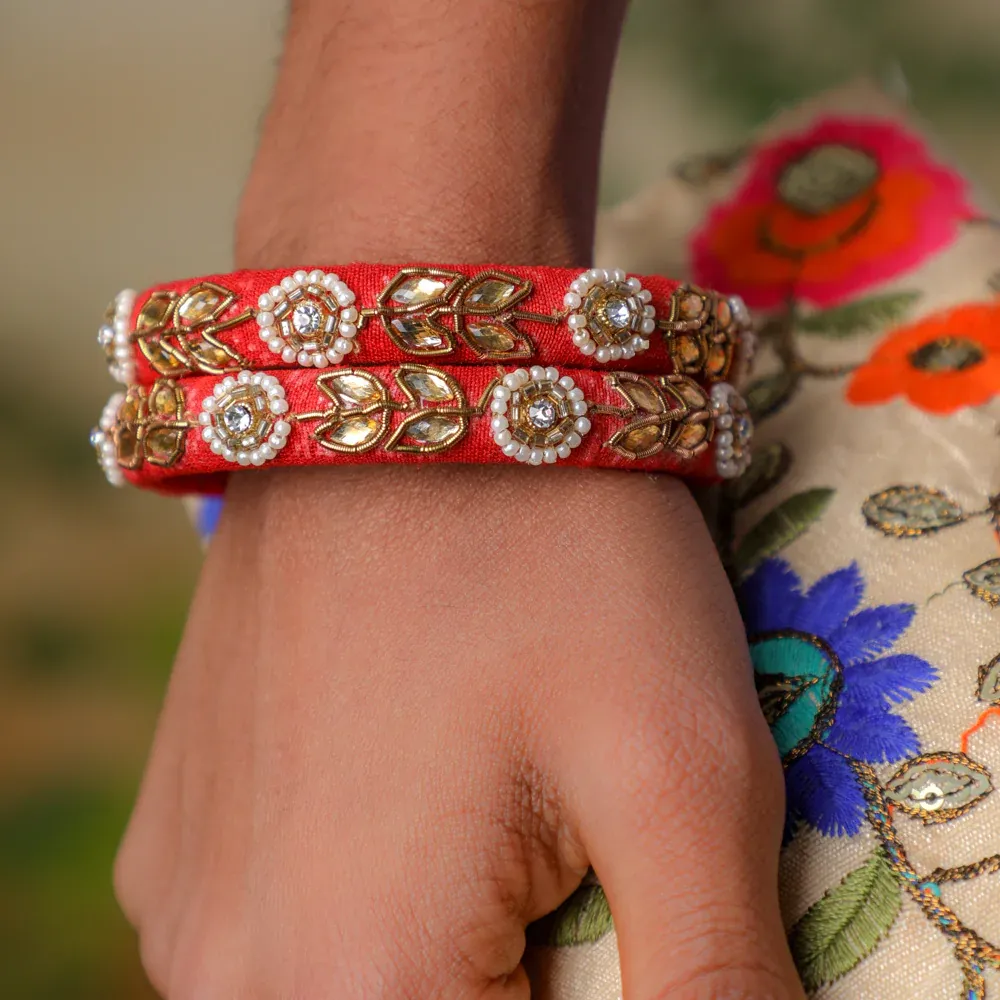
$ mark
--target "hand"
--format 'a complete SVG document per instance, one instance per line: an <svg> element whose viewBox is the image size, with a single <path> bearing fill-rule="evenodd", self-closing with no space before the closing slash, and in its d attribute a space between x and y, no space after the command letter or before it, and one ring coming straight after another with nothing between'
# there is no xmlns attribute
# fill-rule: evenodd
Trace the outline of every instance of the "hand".
<svg viewBox="0 0 1000 1000"><path fill-rule="evenodd" d="M138 930L149 977L167 1000L317 1000L372 997L527 998L523 927L560 904L592 864L604 884L618 930L626 998L800 997L777 910L776 873L782 809L780 767L757 705L739 615L699 514L684 486L668 479L595 471L441 467L256 472L234 476L189 618L138 802L115 869L118 898ZM294 5L282 73L240 214L240 263L277 265L356 258L584 262L588 253L598 134L618 10L600 0L439 5L393 0ZM570 108L587 110L576 148L556 141Z"/></svg>

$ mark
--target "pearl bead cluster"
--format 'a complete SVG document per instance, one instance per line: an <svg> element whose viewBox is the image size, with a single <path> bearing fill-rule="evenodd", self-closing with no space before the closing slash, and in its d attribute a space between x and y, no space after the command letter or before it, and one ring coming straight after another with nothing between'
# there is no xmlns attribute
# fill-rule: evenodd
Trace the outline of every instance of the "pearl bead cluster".
<svg viewBox="0 0 1000 1000"><path fill-rule="evenodd" d="M564 305L570 312L566 321L573 334L573 341L582 354L593 357L600 363L629 359L650 346L648 338L656 330L655 309L650 303L653 294L635 277L628 277L623 269L610 270L594 268L585 272L572 282L564 298ZM593 315L588 315L587 304L588 295L599 286L611 291L618 290L639 304L634 314L628 316L628 324L621 343L600 343L608 338L598 329Z"/></svg>
<svg viewBox="0 0 1000 1000"><path fill-rule="evenodd" d="M310 272L299 270L286 277L259 297L256 317L260 337L271 351L288 364L296 363L301 366L323 368L330 364L339 364L352 349L358 330L359 313L354 305L355 295L337 274L316 269ZM324 331L327 335L316 342L302 341L297 345L288 341L279 326L280 318L275 315L275 310L283 307L286 312L292 303L309 305L318 311L325 322ZM338 307L331 308L334 301Z"/></svg>
<svg viewBox="0 0 1000 1000"><path fill-rule="evenodd" d="M714 438L716 447L715 457L717 473L723 478L736 478L744 473L752 461L750 444L753 433L753 425L745 399L729 383L719 382L712 387L710 404L714 420L715 430Z"/></svg>
<svg viewBox="0 0 1000 1000"><path fill-rule="evenodd" d="M244 466L252 465L259 466L272 459L285 445L291 430L291 423L282 417L289 409L284 390L275 376L244 370L234 377L228 376L214 386L212 394L203 399L199 422L202 426L202 437L214 454L219 455L227 461ZM226 427L226 413L237 407L243 407L242 415L250 414L248 428Z"/></svg>
<svg viewBox="0 0 1000 1000"><path fill-rule="evenodd" d="M106 351L110 375L119 383L128 384L134 380L135 376L134 352L129 337L129 323L137 292L126 288L115 297L112 321L100 327L98 333L98 344Z"/></svg>
<svg viewBox="0 0 1000 1000"><path fill-rule="evenodd" d="M535 366L529 370L518 369L504 377L501 384L494 389L491 405L493 440L506 456L530 465L553 464L568 457L591 429L591 423L587 416L588 407L582 391L570 376L560 376L558 369ZM533 402L546 417L537 425L539 433L531 434L531 441L524 427L507 418L514 407L523 408L529 405L523 391L533 385L539 390L532 395ZM547 437L552 444L540 444L539 440Z"/></svg>
<svg viewBox="0 0 1000 1000"><path fill-rule="evenodd" d="M118 412L125 399L124 392L115 392L108 401L103 410L97 427L92 430L90 437L91 445L96 449L98 461L110 485L121 487L125 485L126 480L117 461L117 452L114 436Z"/></svg>

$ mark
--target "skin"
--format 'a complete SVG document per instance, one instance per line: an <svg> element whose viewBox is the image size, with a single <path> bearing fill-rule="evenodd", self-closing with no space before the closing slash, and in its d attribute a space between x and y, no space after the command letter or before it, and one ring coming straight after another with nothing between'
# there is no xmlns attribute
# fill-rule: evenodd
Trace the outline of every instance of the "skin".
<svg viewBox="0 0 1000 1000"><path fill-rule="evenodd" d="M116 863L115 890L138 934L149 978L167 1000L317 1000L379 997L528 998L523 928L567 898L592 864L605 886L618 932L625 998L802 998L781 928L776 888L783 795L779 762L756 701L746 646L733 597L697 509L683 484L663 477L569 469L386 466L235 474L195 597L136 806ZM298 0L291 9L284 56L236 227L238 265L264 267L364 259L587 264L590 256L601 124L622 5L601 0Z"/></svg>

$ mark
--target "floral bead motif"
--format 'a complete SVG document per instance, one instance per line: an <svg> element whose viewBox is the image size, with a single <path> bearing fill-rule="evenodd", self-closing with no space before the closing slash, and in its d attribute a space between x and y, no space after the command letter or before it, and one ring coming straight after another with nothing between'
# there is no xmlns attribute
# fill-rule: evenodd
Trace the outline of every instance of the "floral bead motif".
<svg viewBox="0 0 1000 1000"><path fill-rule="evenodd" d="M594 268L585 272L572 282L564 298L564 304L570 311L566 321L573 333L573 342L584 356L593 356L602 363L632 358L649 347L648 337L656 330L655 309L649 303L653 295L634 277L627 277L623 269L606 270Z"/></svg>
<svg viewBox="0 0 1000 1000"><path fill-rule="evenodd" d="M203 427L202 436L213 453L242 466L259 466L272 459L285 445L291 430L291 423L282 417L289 409L284 390L275 377L243 370L236 377L228 376L214 386L213 393L204 398L198 420Z"/></svg>
<svg viewBox="0 0 1000 1000"><path fill-rule="evenodd" d="M711 389L711 406L714 417L716 450L716 468L720 477L728 479L738 477L744 473L751 462L751 450L750 445L753 433L753 426L748 407L742 396L729 383L718 382Z"/></svg>
<svg viewBox="0 0 1000 1000"><path fill-rule="evenodd" d="M355 295L337 275L316 269L310 272L299 270L283 279L258 299L259 311L256 316L260 337L274 354L280 355L285 364L297 363L304 367L325 367L330 364L339 364L352 349L358 330L359 313L354 305Z"/></svg>
<svg viewBox="0 0 1000 1000"><path fill-rule="evenodd" d="M95 449L99 463L108 482L112 485L118 487L124 486L126 481L118 462L114 434L119 410L125 399L125 392L115 392L108 401L103 410L97 426L91 431L90 442Z"/></svg>
<svg viewBox="0 0 1000 1000"><path fill-rule="evenodd" d="M505 376L501 384L494 389L491 407L493 416L491 425L495 442L507 456L531 465L551 464L569 457L592 427L587 415L588 407L582 391L570 376L561 376L557 369L534 366L530 371L519 369Z"/></svg>
<svg viewBox="0 0 1000 1000"><path fill-rule="evenodd" d="M105 322L99 329L97 338L99 346L104 349L110 374L117 381L122 384L128 384L134 380L135 370L133 351L129 335L129 323L136 296L134 290L126 289L119 293L109 305L105 314Z"/></svg>

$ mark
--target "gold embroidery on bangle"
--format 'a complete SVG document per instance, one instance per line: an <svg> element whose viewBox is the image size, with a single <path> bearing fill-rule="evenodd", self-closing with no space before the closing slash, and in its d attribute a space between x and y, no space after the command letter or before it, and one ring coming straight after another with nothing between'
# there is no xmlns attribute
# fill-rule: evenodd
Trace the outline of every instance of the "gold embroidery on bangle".
<svg viewBox="0 0 1000 1000"><path fill-rule="evenodd" d="M630 421L606 442L606 446L628 459L637 460L652 457L667 448L683 460L690 460L703 452L711 441L714 429L708 397L699 384L684 376L645 376L627 372L619 372L608 375L609 384L625 401L626 407L620 408L594 404L591 411L620 417Z"/></svg>
<svg viewBox="0 0 1000 1000"><path fill-rule="evenodd" d="M464 393L456 380L442 371L419 365L408 364L400 367L395 374L395 380L407 398L409 407L416 409L399 424L385 445L386 450L404 453L432 453L447 450L464 438L469 428L469 414ZM440 406L439 403L452 403L452 406Z"/></svg>
<svg viewBox="0 0 1000 1000"><path fill-rule="evenodd" d="M313 438L323 447L336 452L358 454L375 448L385 435L389 426L388 418L392 405L385 385L372 373L355 369L349 369L318 376L317 385L321 391L334 405L326 411L325 418L313 431ZM298 420L306 419L304 414Z"/></svg>
<svg viewBox="0 0 1000 1000"><path fill-rule="evenodd" d="M192 425L184 418L185 398L183 389L171 379L160 379L147 389L137 385L130 386L118 410L112 435L118 464L124 469L137 470L146 461L156 466L171 467L183 456L186 430Z"/></svg>
<svg viewBox="0 0 1000 1000"><path fill-rule="evenodd" d="M221 317L236 301L237 295L214 282L204 281L196 284L182 295L164 290L152 292L139 311L133 338L144 356L158 374L174 376L194 371L213 374L235 371L248 363L238 352L218 339L218 334L249 320L253 314L250 309L223 321Z"/></svg>
<svg viewBox="0 0 1000 1000"><path fill-rule="evenodd" d="M741 319L725 297L683 284L673 292L668 317L657 324L664 332L671 358L678 373L690 375L702 375L711 381L726 380L732 368L736 346L742 334Z"/></svg>
<svg viewBox="0 0 1000 1000"><path fill-rule="evenodd" d="M531 338L516 327L517 318L529 318L547 322L556 322L554 317L537 317L532 314L518 314L513 307L529 296L533 288L532 282L501 271L487 270L468 278L458 272L433 268L403 268L379 294L375 310L361 309L362 318L377 316L393 343L408 354L425 357L448 354L456 349L456 336L481 359L499 360L529 357L536 350Z"/></svg>

